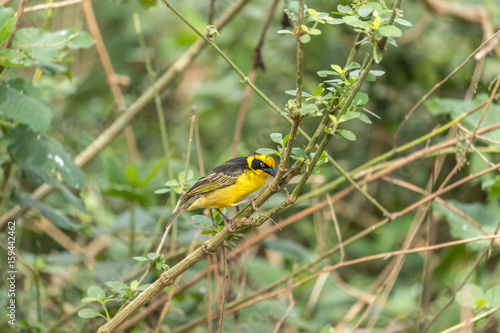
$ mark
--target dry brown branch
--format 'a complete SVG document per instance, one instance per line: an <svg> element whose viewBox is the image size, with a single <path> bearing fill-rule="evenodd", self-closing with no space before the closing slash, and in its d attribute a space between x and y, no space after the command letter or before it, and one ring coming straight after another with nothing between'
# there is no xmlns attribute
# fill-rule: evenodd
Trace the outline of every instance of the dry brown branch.
<svg viewBox="0 0 500 333"><path fill-rule="evenodd" d="M386 252L347 261L323 268L323 269L307 277L292 284L292 288L295 288L323 274L331 272L341 268L357 264L380 259L386 260L392 256L405 255L409 254L435 250L452 246L486 240L492 240L500 237L500 235L493 235L489 236L482 236L443 243L429 246L414 248L406 250L399 250ZM288 286L263 295L262 295L251 301L246 302L226 310L226 314L235 312L245 307L275 296L284 293L288 291Z"/></svg>
<svg viewBox="0 0 500 333"><path fill-rule="evenodd" d="M338 222L330 196L326 196L330 210L330 212L334 225L335 230L337 237L338 242L340 249L340 261L341 263L344 259L345 254L344 251L342 244L342 238Z"/></svg>
<svg viewBox="0 0 500 333"><path fill-rule="evenodd" d="M114 70L111 60L107 51L96 19L91 0L84 0L82 3L82 8L91 34L95 41L95 46L102 64L108 84L110 87L114 100L116 106L119 112L126 112L126 107L125 100L120 88L119 83L125 81L127 86L131 78L124 79L124 77L117 74ZM130 124L124 127L124 132L127 144L130 159L133 164L138 163L138 153L133 130Z"/></svg>
<svg viewBox="0 0 500 333"><path fill-rule="evenodd" d="M452 296L449 300L428 323L422 332L425 333L431 328L433 324L440 315L452 304L455 299L456 295L465 285L468 281L472 274L476 272L476 268L483 258L489 253L494 242L496 238L491 238L489 246L485 248L475 261L472 266L468 273L463 280L456 290L453 292ZM500 226L500 220L495 230L493 237L497 237Z"/></svg>
<svg viewBox="0 0 500 333"><path fill-rule="evenodd" d="M136 116L146 108L144 107L154 99L154 90L161 91L167 87L171 82L184 72L207 45L202 39L198 39L156 82L155 86L148 89L131 105L106 129L86 148L74 158L75 163L80 166L84 166L106 147L109 143L113 141ZM220 16L216 23L219 30L223 28L250 0L238 0ZM16 205L0 217L0 231L4 228L7 222L16 219L28 209ZM32 198L36 200L41 200L53 190L52 185L44 184L32 192Z"/></svg>
<svg viewBox="0 0 500 333"><path fill-rule="evenodd" d="M26 13L41 10L51 9L55 8L59 8L76 4L77 4L82 2L86 0L65 0L67 1L63 1L51 3L42 4L29 7L28 7L24 9L24 13Z"/></svg>
<svg viewBox="0 0 500 333"><path fill-rule="evenodd" d="M416 103L405 116L405 117L401 123L398 127L393 137L394 147L396 146L398 140L399 134L403 127L411 116L422 103L440 87L452 77L459 71L481 50L493 39L500 35L500 31L499 31L490 37L471 53L464 61L442 80L435 85L425 94Z"/></svg>
<svg viewBox="0 0 500 333"><path fill-rule="evenodd" d="M219 333L223 333L223 324L224 310L225 302L227 291L227 285L229 277L229 273L226 254L226 250L223 246L222 251L222 253L224 265L224 282L223 293L220 307L219 328ZM208 324L211 325L211 323Z"/></svg>
<svg viewBox="0 0 500 333"><path fill-rule="evenodd" d="M485 235L490 235L480 224L480 223L475 220L464 212L439 197L435 197L435 201L441 204L455 213L464 219L475 228ZM415 185L402 180L397 179L387 176L383 176L382 180L389 182L393 184L410 190L421 194L425 196L429 195L430 193L420 188ZM495 241L496 245L500 246L500 241Z"/></svg>
<svg viewBox="0 0 500 333"><path fill-rule="evenodd" d="M268 11L260 37L254 52L251 69L248 78L250 82L254 83L257 75L257 70L259 69L265 70L264 63L262 57L262 49L267 32L274 15L279 0L274 0ZM252 93L252 88L248 85L246 85L244 95L238 115L233 138L231 153L231 157L233 158L237 156L239 142L240 142L241 135L244 122L247 111Z"/></svg>
<svg viewBox="0 0 500 333"><path fill-rule="evenodd" d="M295 300L294 300L292 284L295 273L297 266L297 264L295 263L289 278L287 284L289 301L289 305L286 310L282 317L279 319L274 328L273 333L278 333L282 325L293 309L295 305Z"/></svg>

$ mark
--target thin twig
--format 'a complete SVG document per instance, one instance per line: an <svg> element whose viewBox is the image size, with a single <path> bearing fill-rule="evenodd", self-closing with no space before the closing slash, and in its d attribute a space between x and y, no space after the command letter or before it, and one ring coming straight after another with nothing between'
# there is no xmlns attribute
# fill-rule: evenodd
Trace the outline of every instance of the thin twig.
<svg viewBox="0 0 500 333"><path fill-rule="evenodd" d="M223 324L224 310L225 302L227 291L227 286L229 278L229 273L226 254L226 250L223 246L222 249L222 253L224 264L225 273L224 274L224 283L223 292L220 309L219 326L219 333L223 333Z"/></svg>
<svg viewBox="0 0 500 333"><path fill-rule="evenodd" d="M65 0L67 1L63 1L51 3L42 4L29 7L28 7L24 9L24 13L26 13L41 10L56 8L59 8L76 4L83 2L85 0Z"/></svg>
<svg viewBox="0 0 500 333"><path fill-rule="evenodd" d="M107 128L88 146L79 154L74 159L75 163L80 166L84 166L100 152L120 134L123 130L138 114L146 109L145 107L154 99L154 89L161 91L177 78L184 70L190 66L195 59L207 45L203 40L199 39L155 82L155 86L149 88L122 114ZM231 21L234 17L250 0L238 0L222 14L216 23L220 30ZM16 219L29 209L16 205L0 217L0 230L4 229L7 222ZM47 184L44 184L32 192L32 198L36 200L41 200L53 191L53 187Z"/></svg>
<svg viewBox="0 0 500 333"><path fill-rule="evenodd" d="M248 80L253 83L255 83L258 68L265 69L262 57L262 49L266 35L275 12L277 4L280 0L274 0L269 10L265 20L259 40L255 48L252 62L252 66L248 76ZM240 142L241 135L246 113L249 105L252 89L249 85L246 85L243 99L239 110L234 133L231 154L233 158L237 156L239 142Z"/></svg>
<svg viewBox="0 0 500 333"><path fill-rule="evenodd" d="M289 278L288 281L287 285L288 289L289 305L286 310L282 317L279 319L274 328L273 333L278 333L280 329L287 317L288 317L295 306L295 302L293 294L293 289L292 284L295 273L297 267L297 263L295 263Z"/></svg>
<svg viewBox="0 0 500 333"><path fill-rule="evenodd" d="M452 304L455 299L456 295L465 285L468 281L471 276L476 272L477 267L481 261L490 251L495 239L495 237L499 237L498 233L500 226L500 220L495 230L494 235L490 236L492 237L489 246L485 248L475 261L472 266L467 275L466 275L461 283L453 293L451 298L449 300L428 323L422 332L422 333L426 333L431 327L440 315Z"/></svg>
<svg viewBox="0 0 500 333"><path fill-rule="evenodd" d="M95 45L105 73L108 84L110 87L114 100L116 106L119 112L123 113L126 109L126 105L125 100L120 88L119 84L128 83L129 79L124 79L115 72L110 58L105 46L94 12L91 0L84 0L82 3L82 8L91 34L95 41ZM132 163L137 163L139 158L134 133L131 125L127 125L124 129L129 155L130 159Z"/></svg>
<svg viewBox="0 0 500 333"><path fill-rule="evenodd" d="M338 222L332 202L330 196L327 195L326 198L327 199L330 210L330 215L331 215L337 237L338 243L340 247L340 257L339 261L342 262L344 259L345 254L344 251L342 244L342 238Z"/></svg>
<svg viewBox="0 0 500 333"><path fill-rule="evenodd" d="M457 67L451 72L442 80L435 85L425 94L419 100L410 110L406 115L404 119L398 127L393 137L394 147L396 146L398 140L399 134L403 127L414 112L422 103L440 87L455 75L459 71L466 66L469 61L493 39L497 37L494 36L500 35L500 30L484 42L475 50Z"/></svg>

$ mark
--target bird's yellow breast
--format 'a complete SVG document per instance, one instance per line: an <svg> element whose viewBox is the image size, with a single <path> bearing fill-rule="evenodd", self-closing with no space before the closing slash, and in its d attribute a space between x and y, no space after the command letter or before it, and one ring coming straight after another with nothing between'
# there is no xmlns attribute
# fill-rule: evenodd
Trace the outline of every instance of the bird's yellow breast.
<svg viewBox="0 0 500 333"><path fill-rule="evenodd" d="M262 187L266 183L268 176L270 175L260 170L248 170L242 174L234 185L222 188L214 191L201 197L190 207L191 209L200 208L212 208L210 209L229 207L233 207L235 203L239 202L249 195Z"/></svg>

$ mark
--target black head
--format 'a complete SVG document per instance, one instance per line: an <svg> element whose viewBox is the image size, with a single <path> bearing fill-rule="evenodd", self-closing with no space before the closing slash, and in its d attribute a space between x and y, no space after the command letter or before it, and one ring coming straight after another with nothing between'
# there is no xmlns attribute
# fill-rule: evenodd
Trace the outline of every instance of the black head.
<svg viewBox="0 0 500 333"><path fill-rule="evenodd" d="M274 160L270 157L263 157L266 155L260 155L256 154L250 157L254 157L253 158L250 165L252 170L261 170L270 175L274 177L276 176L276 173L273 167L274 163Z"/></svg>

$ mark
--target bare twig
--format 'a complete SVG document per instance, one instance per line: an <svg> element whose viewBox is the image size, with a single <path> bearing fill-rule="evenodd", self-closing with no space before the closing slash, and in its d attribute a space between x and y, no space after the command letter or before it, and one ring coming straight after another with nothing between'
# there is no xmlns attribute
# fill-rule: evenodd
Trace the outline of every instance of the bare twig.
<svg viewBox="0 0 500 333"><path fill-rule="evenodd" d="M223 293L222 297L220 310L219 325L219 333L223 333L223 325L224 309L227 290L227 285L229 277L229 273L226 254L226 250L223 246L222 249L222 253L224 264L225 273L224 274L224 282Z"/></svg>
<svg viewBox="0 0 500 333"><path fill-rule="evenodd" d="M29 7L28 7L24 9L24 13L26 13L41 10L56 8L59 8L76 4L77 4L82 2L86 0L65 0L67 1L63 1L51 3L42 4Z"/></svg>
<svg viewBox="0 0 500 333"><path fill-rule="evenodd" d="M476 269L478 265L482 260L489 252L494 242L495 238L499 236L498 233L500 226L500 220L491 239L489 246L485 248L482 252L477 258L473 264L467 275L466 275L461 283L453 293L451 298L449 300L428 323L426 327L421 331L424 333L429 331L429 330L440 315L452 304L455 299L456 295L465 285L468 281L472 274L476 272Z"/></svg>
<svg viewBox="0 0 500 333"><path fill-rule="evenodd" d="M80 166L84 166L109 144L138 114L144 110L146 105L153 100L155 89L161 91L183 72L195 59L207 45L203 40L199 39L186 51L180 59L170 66L166 73L156 81L154 86L145 91L128 109L105 130L86 148L74 159L75 163ZM216 23L220 30L251 0L238 0L220 16ZM8 221L14 220L27 210L18 204L0 217L0 230L3 229ZM53 190L52 186L45 184L34 190L31 197L36 200L41 200Z"/></svg>
<svg viewBox="0 0 500 333"><path fill-rule="evenodd" d="M344 255L344 250L342 244L342 238L338 222L332 202L330 196L326 196L330 210L330 213L334 224L335 230L337 237L338 243L340 247L340 258L339 260L341 263L344 259L345 253Z"/></svg>
<svg viewBox="0 0 500 333"><path fill-rule="evenodd" d="M126 112L126 107L125 100L119 85L121 83L127 85L130 79L120 76L114 71L113 66L100 32L91 1L89 0L84 0L82 3L82 7L91 35L96 41L95 45L98 53L109 85L117 108L121 112ZM127 125L124 129L130 159L132 163L137 163L138 159L138 153L134 133L131 126Z"/></svg>
<svg viewBox="0 0 500 333"><path fill-rule="evenodd" d="M279 319L274 328L273 333L278 333L282 325L293 309L295 305L295 302L293 294L293 289L292 284L295 273L297 266L297 264L295 263L287 285L288 289L289 305L286 310L282 317Z"/></svg>
<svg viewBox="0 0 500 333"><path fill-rule="evenodd" d="M263 26L261 34L253 55L252 66L248 78L250 82L254 83L257 75L257 70L260 69L264 70L264 63L262 59L262 49L266 35L276 9L277 4L280 0L274 0L269 10ZM245 88L244 96L241 105L236 123L232 146L231 155L232 157L236 157L246 113L249 105L252 89L248 84Z"/></svg>
<svg viewBox="0 0 500 333"><path fill-rule="evenodd" d="M440 87L464 67L466 66L468 62L494 38L498 38L494 36L500 35L500 30L484 42L477 48L457 67L451 72L442 80L432 87L427 93L422 96L419 100L410 110L406 115L404 119L398 127L395 133L393 138L394 146L396 146L398 140L399 134L403 127L414 112L422 103Z"/></svg>

